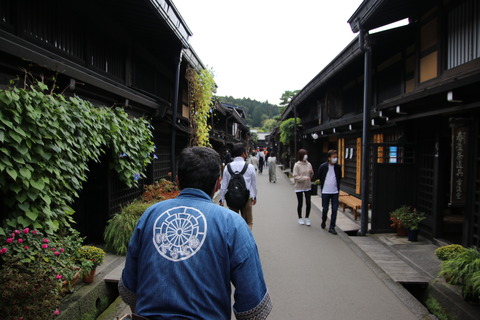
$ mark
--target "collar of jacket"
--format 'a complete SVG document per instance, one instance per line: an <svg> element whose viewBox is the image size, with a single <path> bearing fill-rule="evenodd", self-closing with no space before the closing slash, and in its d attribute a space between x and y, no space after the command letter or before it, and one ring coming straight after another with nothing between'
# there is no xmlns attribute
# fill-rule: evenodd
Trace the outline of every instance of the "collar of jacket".
<svg viewBox="0 0 480 320"><path fill-rule="evenodd" d="M203 191L199 189L193 188L184 188L180 193L177 198L180 199L188 199L195 198L199 200L203 200L207 201L212 202L212 198Z"/></svg>

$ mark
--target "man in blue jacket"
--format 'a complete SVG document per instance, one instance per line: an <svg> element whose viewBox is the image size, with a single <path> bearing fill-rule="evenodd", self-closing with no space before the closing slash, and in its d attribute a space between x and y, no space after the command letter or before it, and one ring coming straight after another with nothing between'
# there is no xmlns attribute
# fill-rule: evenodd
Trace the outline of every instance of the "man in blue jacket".
<svg viewBox="0 0 480 320"><path fill-rule="evenodd" d="M232 283L235 288L233 309L237 319L266 319L271 310L271 302L265 282L256 244L250 230L241 216L212 202L212 197L220 185L221 160L219 156L213 149L202 147L185 148L179 156L177 182L182 192L177 198L160 202L150 207L140 218L129 244L125 267L119 285L119 290L123 300L130 305L134 314L132 319L231 319L231 295Z"/></svg>
<svg viewBox="0 0 480 320"><path fill-rule="evenodd" d="M324 230L326 226L327 215L330 202L332 209L330 221L329 232L335 235L338 233L335 230L336 220L339 200L340 182L342 177L341 166L337 163L338 159L338 155L336 150L329 150L327 154L328 161L320 165L318 172L318 177L320 181L322 202L323 209L322 212L322 222L321 226Z"/></svg>

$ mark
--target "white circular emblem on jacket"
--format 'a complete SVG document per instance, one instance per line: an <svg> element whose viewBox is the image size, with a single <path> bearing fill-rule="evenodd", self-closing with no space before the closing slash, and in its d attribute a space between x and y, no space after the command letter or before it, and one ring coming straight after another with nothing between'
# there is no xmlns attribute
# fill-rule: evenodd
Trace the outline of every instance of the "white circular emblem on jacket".
<svg viewBox="0 0 480 320"><path fill-rule="evenodd" d="M188 259L197 253L204 243L207 231L207 223L204 214L200 211L194 208L182 206L170 209L162 213L155 221L153 231L153 242L158 252L165 258L174 262Z"/></svg>

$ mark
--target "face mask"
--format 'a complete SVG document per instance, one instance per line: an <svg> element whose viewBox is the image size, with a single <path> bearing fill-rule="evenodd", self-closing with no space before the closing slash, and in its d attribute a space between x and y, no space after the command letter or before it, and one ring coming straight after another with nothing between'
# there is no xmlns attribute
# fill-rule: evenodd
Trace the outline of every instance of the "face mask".
<svg viewBox="0 0 480 320"><path fill-rule="evenodd" d="M308 155L304 155L303 160L303 161L307 161L308 157Z"/></svg>
<svg viewBox="0 0 480 320"><path fill-rule="evenodd" d="M333 164L336 164L338 160L338 158L332 158L331 161Z"/></svg>

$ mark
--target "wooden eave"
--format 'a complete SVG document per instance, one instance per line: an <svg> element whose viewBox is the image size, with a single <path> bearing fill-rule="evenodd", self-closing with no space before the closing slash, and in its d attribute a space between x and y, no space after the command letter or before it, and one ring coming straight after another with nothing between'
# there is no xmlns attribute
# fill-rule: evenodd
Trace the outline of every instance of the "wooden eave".
<svg viewBox="0 0 480 320"><path fill-rule="evenodd" d="M336 74L362 54L358 42L358 37L355 37L343 51L333 60L314 78L294 97L292 99L288 106L282 114L282 121L286 119L290 113L292 113L293 108L299 105L304 101L314 92Z"/></svg>

